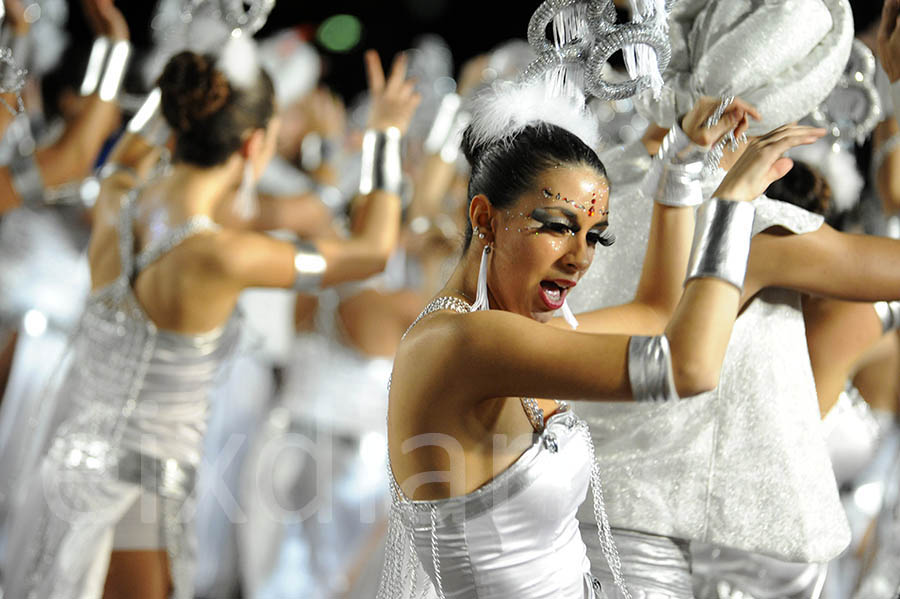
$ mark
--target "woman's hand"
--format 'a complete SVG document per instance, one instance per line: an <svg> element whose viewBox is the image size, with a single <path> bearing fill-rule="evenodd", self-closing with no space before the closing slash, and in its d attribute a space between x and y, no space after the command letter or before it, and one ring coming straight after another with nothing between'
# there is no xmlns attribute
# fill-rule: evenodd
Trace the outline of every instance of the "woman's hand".
<svg viewBox="0 0 900 599"><path fill-rule="evenodd" d="M409 124L422 97L414 91L414 81L406 78L407 60L406 54L399 54L394 60L390 75L386 82L378 53L371 49L365 53L365 61L372 103L367 128L385 130L394 126L403 134L407 131Z"/></svg>
<svg viewBox="0 0 900 599"><path fill-rule="evenodd" d="M878 53L884 69L892 83L900 79L900 27L898 27L898 17L900 17L900 0L885 0L877 36L877 45Z"/></svg>
<svg viewBox="0 0 900 599"><path fill-rule="evenodd" d="M95 34L99 36L106 36L114 40L128 40L130 36L128 25L123 15L115 5L113 0L83 0L83 5L86 18Z"/></svg>
<svg viewBox="0 0 900 599"><path fill-rule="evenodd" d="M796 146L814 143L826 133L826 129L792 125L785 125L751 141L742 155L730 170L714 194L718 198L740 201L751 201L763 194L770 184L784 176L793 167L793 161L782 154Z"/></svg>
<svg viewBox="0 0 900 599"><path fill-rule="evenodd" d="M749 118L759 121L761 116L753 106L739 98L735 98L726 108L718 123L709 128L705 127L708 118L714 114L721 103L721 99L705 96L700 98L682 120L682 129L695 144L702 147L710 147L733 131L735 138L743 134L749 126Z"/></svg>

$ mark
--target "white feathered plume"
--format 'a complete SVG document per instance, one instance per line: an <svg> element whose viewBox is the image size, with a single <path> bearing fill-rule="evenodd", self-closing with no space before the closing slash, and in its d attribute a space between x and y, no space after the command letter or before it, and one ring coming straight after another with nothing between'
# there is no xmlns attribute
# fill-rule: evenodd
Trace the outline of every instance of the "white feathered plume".
<svg viewBox="0 0 900 599"><path fill-rule="evenodd" d="M579 137L589 147L596 150L601 140L597 120L585 106L583 98L560 97L553 95L543 77L528 83L496 82L473 99L471 125L475 144L480 145L510 138L529 125L543 122L559 126Z"/></svg>
<svg viewBox="0 0 900 599"><path fill-rule="evenodd" d="M260 71L260 62L256 43L249 35L244 34L240 35L231 35L226 42L216 63L216 68L223 72L232 86L238 88L250 88L257 83Z"/></svg>
<svg viewBox="0 0 900 599"><path fill-rule="evenodd" d="M865 182L857 167L856 161L852 152L847 150L834 151L833 147L831 142L820 141L814 144L792 148L788 153L789 157L805 162L819 170L831 188L834 212L838 213L847 211L854 208L859 201Z"/></svg>

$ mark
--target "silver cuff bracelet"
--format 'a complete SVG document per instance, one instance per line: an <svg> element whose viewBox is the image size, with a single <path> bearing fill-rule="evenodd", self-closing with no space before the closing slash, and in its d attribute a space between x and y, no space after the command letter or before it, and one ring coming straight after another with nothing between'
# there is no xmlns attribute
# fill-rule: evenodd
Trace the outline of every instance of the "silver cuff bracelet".
<svg viewBox="0 0 900 599"><path fill-rule="evenodd" d="M374 190L380 190L399 195L401 191L402 177L400 144L401 136L399 129L391 127L384 131L368 130L364 133L362 148L362 161L359 193L363 195L369 194Z"/></svg>
<svg viewBox="0 0 900 599"><path fill-rule="evenodd" d="M9 164L12 185L24 206L35 208L44 206L44 182L33 153L25 155L16 152Z"/></svg>
<svg viewBox="0 0 900 599"><path fill-rule="evenodd" d="M676 207L691 207L701 204L704 200L701 182L701 177L706 150L692 142L676 123L666 135L654 160L648 177L649 195L657 202L664 205Z"/></svg>
<svg viewBox="0 0 900 599"><path fill-rule="evenodd" d="M318 290L327 265L325 259L312 243L297 239L294 243L296 249L294 260L295 278L292 289L303 292L310 292Z"/></svg>
<svg viewBox="0 0 900 599"><path fill-rule="evenodd" d="M882 324L882 331L886 333L900 328L900 301L880 301L873 304L875 311Z"/></svg>
<svg viewBox="0 0 900 599"><path fill-rule="evenodd" d="M695 278L706 277L718 278L727 282L742 290L749 254L755 212L755 208L751 203L717 199L713 199L700 205L696 214L695 230L685 283Z"/></svg>
<svg viewBox="0 0 900 599"><path fill-rule="evenodd" d="M105 65L99 88L99 97L102 101L111 102L115 100L124 81L128 65L132 50L132 46L129 40L118 40L112 43Z"/></svg>
<svg viewBox="0 0 900 599"><path fill-rule="evenodd" d="M171 135L171 130L161 112L161 90L157 87L152 90L127 125L127 131L133 134L139 135L145 139L153 146L164 146Z"/></svg>
<svg viewBox="0 0 900 599"><path fill-rule="evenodd" d="M891 83L890 87L891 97L895 114L900 112L900 80Z"/></svg>
<svg viewBox="0 0 900 599"><path fill-rule="evenodd" d="M441 153L448 139L453 131L457 113L459 112L462 102L461 97L455 93L450 93L443 97L434 120L425 141L424 146L426 153L433 155Z"/></svg>
<svg viewBox="0 0 900 599"><path fill-rule="evenodd" d="M110 39L104 36L95 39L90 53L87 67L80 91L81 96L89 96L96 92L100 82L110 45Z"/></svg>
<svg viewBox="0 0 900 599"><path fill-rule="evenodd" d="M634 401L661 402L679 399L673 378L669 343L665 335L657 336L634 336L629 340L628 353L628 370L632 393Z"/></svg>

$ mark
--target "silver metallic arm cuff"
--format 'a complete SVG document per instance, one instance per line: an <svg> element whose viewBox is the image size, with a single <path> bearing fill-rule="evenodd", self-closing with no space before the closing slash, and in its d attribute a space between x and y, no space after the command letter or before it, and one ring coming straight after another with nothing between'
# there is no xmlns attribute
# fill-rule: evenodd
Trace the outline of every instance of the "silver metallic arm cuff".
<svg viewBox="0 0 900 599"><path fill-rule="evenodd" d="M160 88L154 88L128 123L127 128L128 132L141 136L154 146L164 146L171 135L171 130L161 112L161 92Z"/></svg>
<svg viewBox="0 0 900 599"><path fill-rule="evenodd" d="M401 133L396 127L391 127L384 131L368 130L364 133L362 149L362 167L360 180L359 193L365 195L377 190L400 195L402 180L401 155L400 147Z"/></svg>
<svg viewBox="0 0 900 599"><path fill-rule="evenodd" d="M704 201L701 179L706 150L692 142L676 123L666 135L653 162L647 182L649 195L658 203L669 206L678 207L696 206Z"/></svg>
<svg viewBox="0 0 900 599"><path fill-rule="evenodd" d="M748 262L755 208L751 203L717 199L713 199L702 204L697 210L693 243L687 270L686 283L694 278L709 277L721 279L742 290Z"/></svg>
<svg viewBox="0 0 900 599"><path fill-rule="evenodd" d="M882 324L882 329L884 333L900 329L900 301L880 301L873 304L875 311Z"/></svg>
<svg viewBox="0 0 900 599"><path fill-rule="evenodd" d="M9 165L12 185L24 206L35 208L44 205L44 199L45 185L33 153L22 155L16 151Z"/></svg>
<svg viewBox="0 0 900 599"><path fill-rule="evenodd" d="M312 243L306 241L298 240L294 242L296 250L294 257L295 280L291 288L303 292L310 292L318 290L327 265L325 259Z"/></svg>
<svg viewBox="0 0 900 599"><path fill-rule="evenodd" d="M111 46L107 58L99 88L99 97L102 101L109 102L115 101L124 81L132 50L132 46L129 40L116 40Z"/></svg>
<svg viewBox="0 0 900 599"><path fill-rule="evenodd" d="M895 114L897 114L900 109L900 80L899 80L892 83L890 87L891 93L891 97Z"/></svg>
<svg viewBox="0 0 900 599"><path fill-rule="evenodd" d="M669 343L665 335L651 336L634 336L629 340L628 353L628 370L632 393L634 401L661 402L679 399L673 378Z"/></svg>
<svg viewBox="0 0 900 599"><path fill-rule="evenodd" d="M87 67L84 78L81 85L80 92L81 96L88 96L96 92L100 83L110 46L110 38L103 36L95 39L90 53Z"/></svg>
<svg viewBox="0 0 900 599"><path fill-rule="evenodd" d="M458 94L452 93L444 96L424 145L426 152L432 155L437 155L444 163L453 164L457 161L461 147L462 133L471 120L471 115L466 111L461 110L462 100Z"/></svg>

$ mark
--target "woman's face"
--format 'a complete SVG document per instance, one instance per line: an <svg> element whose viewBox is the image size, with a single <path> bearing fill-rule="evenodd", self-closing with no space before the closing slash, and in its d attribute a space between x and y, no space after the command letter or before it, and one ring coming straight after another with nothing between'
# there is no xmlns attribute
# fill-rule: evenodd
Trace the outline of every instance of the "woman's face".
<svg viewBox="0 0 900 599"><path fill-rule="evenodd" d="M494 306L544 322L550 319L554 311L560 308L571 289L575 286L591 264L596 248L611 245L615 237L607 231L609 188L606 178L591 167L561 165L547 170L537 177L533 188L522 194L511 207L493 210L492 223L494 245L488 272L488 284Z"/></svg>

